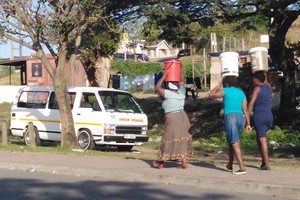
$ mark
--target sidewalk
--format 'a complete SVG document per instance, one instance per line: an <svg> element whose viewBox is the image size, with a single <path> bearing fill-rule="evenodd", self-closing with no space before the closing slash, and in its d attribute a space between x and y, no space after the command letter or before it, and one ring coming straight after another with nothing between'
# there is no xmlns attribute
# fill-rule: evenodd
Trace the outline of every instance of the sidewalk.
<svg viewBox="0 0 300 200"><path fill-rule="evenodd" d="M186 169L176 169L176 163L167 162L164 169L160 169L152 168L152 161L146 161L134 159L104 158L93 156L82 156L58 154L44 153L0 152L0 168L3 169L28 171L29 172L43 172L55 175L62 174L76 176L86 176L98 179L107 179L119 181L154 182L159 182L169 184L186 185L195 186L200 188L204 188L260 194L265 194L293 199L300 199L300 175L299 171L293 170L283 170L273 169L270 171L259 171L255 166L247 166L247 175L235 175L225 171L224 166L209 165L200 163L192 164Z"/></svg>

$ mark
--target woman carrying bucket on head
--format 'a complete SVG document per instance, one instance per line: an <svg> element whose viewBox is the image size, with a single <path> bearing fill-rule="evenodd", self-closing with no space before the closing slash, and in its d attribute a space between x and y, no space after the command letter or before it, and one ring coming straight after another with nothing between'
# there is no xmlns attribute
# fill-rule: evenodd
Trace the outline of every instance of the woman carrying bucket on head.
<svg viewBox="0 0 300 200"><path fill-rule="evenodd" d="M221 59L222 67L222 77L216 87L210 92L209 97L214 98L223 98L224 114L224 124L225 132L229 150L229 158L228 163L226 166L227 171L232 172L238 175L242 175L246 174L246 170L243 163L242 154L239 136L245 127L247 132L251 132L250 120L247 108L247 101L246 97L244 93L241 89L237 87L238 65L238 53L234 52L226 52L220 55ZM239 168L237 171L233 171L233 164L234 158L236 158ZM246 121L246 127L244 126Z"/></svg>
<svg viewBox="0 0 300 200"><path fill-rule="evenodd" d="M246 170L243 163L241 147L240 146L240 141L239 136L245 127L245 121L246 123L246 131L251 132L250 119L248 114L247 105L247 100L245 95L243 91L237 87L237 77L233 76L226 76L220 80L217 86L210 92L209 96L212 98L219 98L223 97L224 111L224 124L226 137L229 149L229 159L228 163L226 167L228 171L238 175L246 174ZM239 170L233 172L233 162L235 157L239 166ZM224 88L221 87L224 86Z"/></svg>
<svg viewBox="0 0 300 200"><path fill-rule="evenodd" d="M269 158L267 136L267 131L271 128L273 121L273 115L271 110L271 106L270 102L272 93L271 86L268 82L266 76L266 71L268 71L267 49L263 47L256 47L249 50L251 61L251 67L253 74L253 78L254 88L251 97L251 99L248 106L249 114L253 111L254 126L256 133L256 138L260 154L262 159L260 167L257 169L262 170L271 170L269 162Z"/></svg>
<svg viewBox="0 0 300 200"><path fill-rule="evenodd" d="M177 167L183 169L187 168L187 158L193 155L192 142L192 137L188 131L190 127L190 122L184 110L185 97L184 80L182 71L181 67L179 72L180 76L170 81L170 74L171 74L173 78L177 76L172 75L174 71L166 66L162 76L157 83L155 87L156 90L164 99L162 106L164 109L165 117L164 132L162 137L160 146L159 151L157 156L157 160L153 161L153 166L159 169L163 167L164 161L175 161L180 160L181 164ZM168 89L164 89L162 86L165 80L169 80L168 84L167 82Z"/></svg>

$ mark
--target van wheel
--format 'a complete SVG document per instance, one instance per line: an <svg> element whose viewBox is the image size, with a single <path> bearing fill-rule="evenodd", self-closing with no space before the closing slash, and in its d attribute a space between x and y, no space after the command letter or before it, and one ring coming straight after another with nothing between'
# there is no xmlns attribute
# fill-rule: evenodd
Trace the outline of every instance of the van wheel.
<svg viewBox="0 0 300 200"><path fill-rule="evenodd" d="M95 145L93 137L89 130L85 129L82 130L81 129L77 137L77 141L78 147L84 149L88 149L93 150L95 147Z"/></svg>
<svg viewBox="0 0 300 200"><path fill-rule="evenodd" d="M133 147L134 146L125 146L121 145L123 146L117 146L118 151L131 151Z"/></svg>
<svg viewBox="0 0 300 200"><path fill-rule="evenodd" d="M30 137L29 130L27 127L26 129L23 136L24 140L24 143L28 146L30 146ZM38 146L42 143L41 142L37 128L35 126L34 131L34 136L37 147Z"/></svg>

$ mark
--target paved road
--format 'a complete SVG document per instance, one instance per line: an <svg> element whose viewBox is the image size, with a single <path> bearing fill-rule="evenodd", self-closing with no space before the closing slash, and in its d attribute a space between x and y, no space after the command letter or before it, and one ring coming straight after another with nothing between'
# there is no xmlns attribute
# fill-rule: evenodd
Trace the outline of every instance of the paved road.
<svg viewBox="0 0 300 200"><path fill-rule="evenodd" d="M256 166L247 166L247 175L235 175L225 171L224 166L220 166L211 164L196 163L190 164L188 169L177 169L175 163L167 163L165 168L159 170L152 167L151 161L145 160L130 159L108 158L104 158L92 156L82 156L46 153L0 152L0 169L18 170L25 171L42 172L65 175L92 177L100 179L109 179L118 181L137 182L151 182L190 186L206 189L211 189L232 192L246 192L251 194L264 195L270 195L282 198L300 199L300 175L299 171L286 169L286 170L273 169L270 171L259 171Z"/></svg>
<svg viewBox="0 0 300 200"><path fill-rule="evenodd" d="M205 189L193 186L177 185L172 184L141 182L134 181L128 182L108 179L106 180L95 177L76 176L68 175L59 175L51 173L9 170L0 169L0 189L1 187L0 193L1 199L10 200L22 200L26 199L35 200L46 200L87 199L91 200L96 199L114 200L115 199L130 200L134 199L139 200L164 200L175 199L196 200L200 199L211 200L236 200L240 199L245 200L251 200L255 199L266 200L274 200L273 195L266 195L248 194L235 192L231 192L219 190ZM287 200L284 198L276 197L276 200Z"/></svg>

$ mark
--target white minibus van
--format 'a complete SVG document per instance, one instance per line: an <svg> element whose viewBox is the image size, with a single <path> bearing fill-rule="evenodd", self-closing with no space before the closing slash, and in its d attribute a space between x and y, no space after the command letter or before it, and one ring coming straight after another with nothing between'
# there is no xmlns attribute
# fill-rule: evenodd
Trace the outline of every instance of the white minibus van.
<svg viewBox="0 0 300 200"><path fill-rule="evenodd" d="M71 87L67 89L73 117L76 136L78 146L83 149L94 149L95 145L116 146L119 150L130 151L134 145L141 145L149 139L147 135L148 123L147 117L130 93L123 91L109 88L89 87ZM12 106L11 113L11 123L10 128L12 135L24 138L24 142L28 145L30 144L28 125L29 122L32 122L34 126L37 146L43 141L61 141L61 125L60 116L54 90L53 87L41 86L32 86L30 87L24 87L19 93Z"/></svg>

